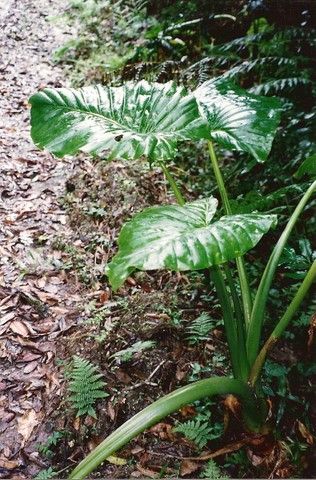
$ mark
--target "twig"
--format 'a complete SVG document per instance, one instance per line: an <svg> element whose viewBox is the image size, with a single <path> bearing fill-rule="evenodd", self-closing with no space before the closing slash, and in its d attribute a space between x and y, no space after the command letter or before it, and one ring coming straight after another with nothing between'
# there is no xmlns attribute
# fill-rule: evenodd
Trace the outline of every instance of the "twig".
<svg viewBox="0 0 316 480"><path fill-rule="evenodd" d="M150 381L160 368L165 362L165 359L158 364L158 365L151 373L147 378L147 379L143 381L133 385L127 388L128 391L138 388L144 385L157 386L158 384Z"/></svg>
<svg viewBox="0 0 316 480"><path fill-rule="evenodd" d="M202 455L198 457L185 457L174 455L167 454L165 453L155 452L148 450L148 453L152 455L163 456L172 458L176 458L181 460L198 461L196 462L202 461L206 461L228 453L230 453L238 450L247 444L250 438L245 438L244 440L237 442L232 443L218 450Z"/></svg>

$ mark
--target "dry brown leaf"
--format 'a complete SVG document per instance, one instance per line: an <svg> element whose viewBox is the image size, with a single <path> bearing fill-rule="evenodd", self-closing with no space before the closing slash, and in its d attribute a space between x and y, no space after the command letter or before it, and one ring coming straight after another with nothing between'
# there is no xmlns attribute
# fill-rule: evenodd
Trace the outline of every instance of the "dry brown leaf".
<svg viewBox="0 0 316 480"><path fill-rule="evenodd" d="M30 437L35 427L37 426L38 422L37 414L36 414L35 410L31 409L31 410L26 411L24 415L17 418L18 428L18 432L23 438L23 443L22 447L25 443Z"/></svg>
<svg viewBox="0 0 316 480"><path fill-rule="evenodd" d="M11 322L10 327L11 331L25 338L29 336L29 332L27 328L23 322L18 320L15 320Z"/></svg>
<svg viewBox="0 0 316 480"><path fill-rule="evenodd" d="M297 419L298 429L302 437L306 440L307 444L312 445L314 442L314 438L313 436L304 424L298 420Z"/></svg>
<svg viewBox="0 0 316 480"><path fill-rule="evenodd" d="M191 405L186 405L180 409L180 412L183 417L190 417L196 414L196 409Z"/></svg>
<svg viewBox="0 0 316 480"><path fill-rule="evenodd" d="M9 321L13 319L15 316L15 312L13 311L11 312L9 312L1 316L0 321L0 325L4 325L5 324Z"/></svg>
<svg viewBox="0 0 316 480"><path fill-rule="evenodd" d="M236 397L232 395L228 395L225 399L223 403L224 403L225 407L237 417L239 416L240 410L240 403L238 399Z"/></svg>
<svg viewBox="0 0 316 480"><path fill-rule="evenodd" d="M181 477L184 476L188 475L196 471L200 468L200 465L196 462L195 462L188 460L184 460L181 462L180 469L180 473Z"/></svg>
<svg viewBox="0 0 316 480"><path fill-rule="evenodd" d="M138 467L136 467L139 472L146 477L153 478L157 478L158 474L158 473L153 470L145 468L139 465L136 466Z"/></svg>
<svg viewBox="0 0 316 480"><path fill-rule="evenodd" d="M8 470L12 470L20 466L20 463L17 461L12 461L4 459L0 459L0 468L6 469Z"/></svg>
<svg viewBox="0 0 316 480"><path fill-rule="evenodd" d="M105 303L109 300L110 296L110 292L105 290L103 290L100 294L99 299L100 303L104 304Z"/></svg>
<svg viewBox="0 0 316 480"><path fill-rule="evenodd" d="M34 371L37 367L39 365L37 361L32 361L34 362L29 362L25 368L23 370L24 373L27 374L28 374Z"/></svg>
<svg viewBox="0 0 316 480"><path fill-rule="evenodd" d="M162 422L159 423L150 428L150 432L158 436L159 436L160 439L165 440L169 440L173 441L175 438L175 436L172 431L173 429L172 425Z"/></svg>
<svg viewBox="0 0 316 480"><path fill-rule="evenodd" d="M116 417L116 412L111 402L108 402L107 407L107 412L111 420L114 421Z"/></svg>
<svg viewBox="0 0 316 480"><path fill-rule="evenodd" d="M80 417L76 417L73 423L73 428L77 431L79 431L81 423L81 421Z"/></svg>

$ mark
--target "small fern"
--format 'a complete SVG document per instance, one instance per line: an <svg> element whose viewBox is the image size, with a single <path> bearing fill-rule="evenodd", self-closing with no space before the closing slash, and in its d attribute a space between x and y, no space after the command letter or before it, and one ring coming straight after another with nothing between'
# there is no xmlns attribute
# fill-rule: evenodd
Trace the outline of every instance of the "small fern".
<svg viewBox="0 0 316 480"><path fill-rule="evenodd" d="M76 412L77 417L85 415L89 415L95 418L97 418L96 412L94 406L97 400L108 396L108 394L102 390L106 384L102 379L101 381L102 374L96 372L98 371L97 367L90 362L78 356L74 356L72 364L72 368L69 377L70 379L68 389L71 394L68 398Z"/></svg>
<svg viewBox="0 0 316 480"><path fill-rule="evenodd" d="M196 444L198 448L202 449L209 441L217 438L222 435L223 431L222 424L218 423L210 424L209 419L204 416L199 416L202 418L198 418L182 423L178 423L174 429L175 432L183 434L186 438L190 440Z"/></svg>
<svg viewBox="0 0 316 480"><path fill-rule="evenodd" d="M250 92L257 94L263 95L267 95L273 93L279 93L297 88L299 86L307 85L311 83L309 79L302 77L289 77L270 81L256 86L250 89Z"/></svg>
<svg viewBox="0 0 316 480"><path fill-rule="evenodd" d="M56 476L57 474L50 466L48 469L42 470L34 477L34 480L48 480Z"/></svg>
<svg viewBox="0 0 316 480"><path fill-rule="evenodd" d="M134 354L139 353L140 353L155 346L156 342L152 341L141 341L134 343L132 346L125 349L119 351L112 355L112 358L114 358L118 361L125 362L131 360Z"/></svg>
<svg viewBox="0 0 316 480"><path fill-rule="evenodd" d="M243 75L248 74L253 71L259 71L262 69L266 69L271 66L276 68L285 67L283 66L294 68L297 66L297 61L292 58L272 56L260 58L257 59L244 61L228 70L223 74L223 78L232 79L239 75Z"/></svg>
<svg viewBox="0 0 316 480"><path fill-rule="evenodd" d="M186 330L187 334L186 338L189 344L193 345L200 342L208 339L208 335L210 331L214 328L214 321L207 313L203 312L203 313L190 323Z"/></svg>
<svg viewBox="0 0 316 480"><path fill-rule="evenodd" d="M222 474L221 470L218 466L214 461L215 460L209 460L205 466L204 467L200 475L200 478L205 478L215 480L227 480L229 477Z"/></svg>
<svg viewBox="0 0 316 480"><path fill-rule="evenodd" d="M203 448L207 443L209 439L209 434L211 430L210 426L208 422L201 422L200 420L194 421L196 420L191 420L186 422L178 424L174 429L175 432L183 434L186 438L194 442L199 448Z"/></svg>
<svg viewBox="0 0 316 480"><path fill-rule="evenodd" d="M44 443L40 443L37 448L39 453L47 457L48 458L52 458L54 454L53 451L54 447L56 447L58 443L66 434L66 432L60 431L56 431L51 434Z"/></svg>

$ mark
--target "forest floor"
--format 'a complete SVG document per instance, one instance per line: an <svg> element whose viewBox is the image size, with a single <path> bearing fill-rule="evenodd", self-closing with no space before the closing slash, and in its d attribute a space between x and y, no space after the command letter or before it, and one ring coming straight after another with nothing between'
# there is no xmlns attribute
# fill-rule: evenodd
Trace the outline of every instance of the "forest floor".
<svg viewBox="0 0 316 480"><path fill-rule="evenodd" d="M0 43L0 99L1 107L0 130L1 210L0 339L1 378L0 383L0 478L29 478L43 466L35 446L45 435L42 425L60 403L61 385L55 362L56 346L64 332L71 328L76 318L77 304L81 299L73 285L66 282L62 271L56 269L62 255L52 247L52 240L57 234L67 236L69 232L65 213L58 201L64 190L65 180L71 172L71 163L59 162L47 153L40 152L32 143L30 137L28 97L37 90L46 86L59 86L66 83L62 71L51 63L52 51L67 39L71 32L68 26L64 32L49 20L59 12L63 12L63 0L9 0L0 5L1 38Z"/></svg>
<svg viewBox="0 0 316 480"><path fill-rule="evenodd" d="M68 86L68 81L63 70L52 62L53 52L72 36L75 28L62 21L66 3L62 0L9 0L0 9L1 34L3 38L0 55L0 100L1 104L0 137L1 202L0 347L1 370L0 387L0 478L30 478L52 465L61 477L108 434L124 421L160 396L185 383L211 375L222 375L229 372L220 311L213 292L205 288L203 276L198 274L138 273L114 296L109 289L103 269L115 250L115 243L121 224L145 206L173 201L160 171L140 162L114 162L107 164L80 155L75 159L59 160L35 147L30 138L28 97L42 87ZM233 477L250 476L247 464L247 454L253 465L261 465L260 476L285 477L291 475L291 466L280 442L267 451L253 453L251 440L236 429L225 428L224 437L223 402L210 402L182 408L177 415L167 419L136 439L120 453L119 465L106 462L101 471L103 477L115 478L171 476L198 477L207 458L217 458L224 464L223 454L234 452L245 446L243 454L226 460L225 469ZM103 374L109 396L97 404L97 418L77 417L67 398L67 368L75 354L94 363ZM203 450L173 431L174 422L191 420L197 413L202 418L211 405L213 429L210 433L207 448ZM189 324L203 313L213 320L213 329L201 343L189 342ZM284 354L289 362L296 363L295 355L288 349ZM134 353L113 355L137 344ZM61 432L56 445L49 441L54 433ZM185 196L194 198L194 193L188 189ZM195 460L202 452L204 460Z"/></svg>

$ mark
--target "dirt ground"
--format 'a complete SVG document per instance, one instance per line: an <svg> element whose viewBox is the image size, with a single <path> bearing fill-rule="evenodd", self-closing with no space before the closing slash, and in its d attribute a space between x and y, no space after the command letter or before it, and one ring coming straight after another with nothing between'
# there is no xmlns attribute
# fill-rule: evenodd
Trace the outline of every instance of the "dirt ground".
<svg viewBox="0 0 316 480"><path fill-rule="evenodd" d="M71 174L71 164L66 162L60 163L49 154L40 152L30 141L28 97L35 91L47 85L58 86L66 83L61 70L52 64L51 57L53 50L64 41L71 32L60 28L53 20L53 16L63 11L64 2L60 0L9 0L0 4L0 102L1 106L0 127L1 242L0 305L0 357L1 365L0 396L0 478L30 478L34 472L43 467L33 442L41 440L41 425L60 402L60 381L55 365L56 344L61 336L73 325L78 299L73 288L64 281L63 275L56 271L56 265L60 260L60 254L52 249L51 240L58 234L68 235L67 219L57 200L63 191L65 179Z"/></svg>

